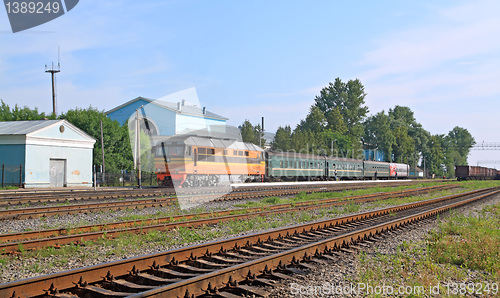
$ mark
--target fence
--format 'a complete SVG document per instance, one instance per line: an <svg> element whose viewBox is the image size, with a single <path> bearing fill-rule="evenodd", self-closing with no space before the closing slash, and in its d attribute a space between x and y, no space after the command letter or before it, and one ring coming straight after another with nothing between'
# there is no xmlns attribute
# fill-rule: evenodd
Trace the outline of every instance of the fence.
<svg viewBox="0 0 500 298"><path fill-rule="evenodd" d="M131 186L138 185L137 174L136 172L121 171L117 173L110 173L108 172L104 173L100 172L96 173L96 178L97 186ZM157 185L157 180L156 173L152 172L141 172L141 184L146 186L151 185Z"/></svg>
<svg viewBox="0 0 500 298"><path fill-rule="evenodd" d="M2 164L1 169L1 187L3 188L9 186L13 186L22 187L23 175L23 166L21 165L8 165Z"/></svg>

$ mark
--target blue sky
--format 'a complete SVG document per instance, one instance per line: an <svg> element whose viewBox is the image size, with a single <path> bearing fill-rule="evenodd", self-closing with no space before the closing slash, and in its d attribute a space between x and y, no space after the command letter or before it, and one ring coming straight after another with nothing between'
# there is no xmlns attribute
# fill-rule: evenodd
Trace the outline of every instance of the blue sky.
<svg viewBox="0 0 500 298"><path fill-rule="evenodd" d="M58 19L29 30L12 34L5 10L0 9L0 98L10 105L37 107L42 111L51 112L51 93L50 76L44 72L44 65L57 60L57 47L61 49L61 72L58 76L58 112L91 105L102 110L108 110L138 96L156 98L187 88L196 87L200 102L210 110L228 117L232 125L238 125L246 118L257 124L264 115L267 131L275 131L279 125L289 124L293 127L305 117L319 90L338 77L345 81L357 78L364 84L367 94L366 103L372 114L400 105L411 107L418 121L430 132L444 134L457 125L467 128L478 141L499 141L500 79L500 2L496 1L188 1L112 1L82 0L74 9ZM479 160L500 160L498 151L471 153L469 161L473 165Z"/></svg>

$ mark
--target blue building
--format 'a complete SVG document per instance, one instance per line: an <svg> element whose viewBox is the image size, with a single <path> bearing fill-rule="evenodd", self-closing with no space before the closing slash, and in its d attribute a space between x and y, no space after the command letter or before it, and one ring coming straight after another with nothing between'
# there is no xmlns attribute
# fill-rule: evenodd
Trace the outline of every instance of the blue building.
<svg viewBox="0 0 500 298"><path fill-rule="evenodd" d="M365 160L382 161L386 161L385 156L385 155L383 152L383 151L376 149L369 149L365 148L364 151L364 158Z"/></svg>
<svg viewBox="0 0 500 298"><path fill-rule="evenodd" d="M138 97L106 112L107 116L112 120L116 120L122 125L128 121L138 108L142 107L140 111L140 117L147 120L149 130L152 136L170 136L192 130L208 129L206 127L226 125L227 118L208 111L206 108L187 104L185 100L175 103L158 100L153 100L142 97Z"/></svg>
<svg viewBox="0 0 500 298"><path fill-rule="evenodd" d="M18 121L0 122L0 165L4 165L4 185L19 184L20 179L25 188L40 187L92 186L92 155L95 139L66 120L39 120L37 121ZM15 175L5 175L12 168L22 170Z"/></svg>

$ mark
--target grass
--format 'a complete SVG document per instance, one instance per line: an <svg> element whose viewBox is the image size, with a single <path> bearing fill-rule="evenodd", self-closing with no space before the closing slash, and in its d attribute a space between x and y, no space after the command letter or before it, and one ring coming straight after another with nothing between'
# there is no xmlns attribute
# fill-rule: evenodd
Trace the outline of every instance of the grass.
<svg viewBox="0 0 500 298"><path fill-rule="evenodd" d="M15 189L19 189L19 187L17 186L3 186L5 187L0 187L1 190L6 190Z"/></svg>
<svg viewBox="0 0 500 298"><path fill-rule="evenodd" d="M426 195L368 203L363 206L353 203L342 206L334 206L313 212L307 211L285 213L220 223L216 226L203 226L196 228L180 228L168 231L153 231L139 235L135 234L128 234L112 239L105 236L94 242L86 242L84 247L77 245L62 246L60 249L48 248L32 251L23 250L18 259L22 260L31 258L38 260L50 258L46 263L39 261L40 265L36 268L28 268L24 269L45 273L55 268L66 268L69 259L94 260L100 260L105 256L114 256L119 259L142 254L149 249L167 249L206 241L263 230L287 226L326 218L330 218L346 214L380 207L384 205L404 203L432 198L449 194L454 191L449 190ZM392 259L388 256L380 255L384 262L391 262L392 271L395 276L405 276L405 272L397 268L408 268L414 265L421 269L417 272L437 271L441 264L437 264L428 257L413 263L419 255L423 255L427 251L408 243L400 251L402 259ZM283 200L300 201L319 198L327 195L325 193L309 195L302 193L292 198L282 198L272 197L262 200L263 204L280 204ZM475 188L498 185L498 182L475 182L463 184L462 192ZM166 217L185 212L190 213L194 210L184 211L171 209L159 212L149 217ZM454 276L459 279L462 275L454 268L439 274L446 276ZM383 269L379 266L370 272L366 272L365 277L381 275ZM0 265L4 266L16 260L10 256L5 256ZM368 193L368 190L341 192L345 195L357 195L361 193ZM394 191L398 188L377 188L371 192ZM143 216L129 216L127 220L143 219ZM246 210L235 210L232 214L245 214ZM412 188L416 186L400 187L398 189ZM429 186L428 183L418 186ZM201 209L195 211L205 211Z"/></svg>
<svg viewBox="0 0 500 298"><path fill-rule="evenodd" d="M438 285L440 293L455 295L450 285L457 284L475 285L476 289L480 286L485 290L483 294L498 294L498 286L496 292L486 292L486 284L491 288L493 284L500 285L500 204L492 206L487 206L476 215L467 216L463 215L453 215L446 221L440 223L438 229L430 233L427 239L410 243L404 242L398 246L396 253L388 255L379 252L369 255L362 253L358 256L358 275L351 281L357 283L364 283L375 287L382 284L391 285L394 289L400 286L423 287L429 295L429 288ZM426 296L422 294L415 297Z"/></svg>
<svg viewBox="0 0 500 298"><path fill-rule="evenodd" d="M317 203L319 200L337 198L341 199L345 197L365 195L384 192L393 192L422 187L426 187L440 185L444 183L430 182L420 183L415 185L391 187L375 187L364 189L339 191L335 192L324 192L307 194L303 192L291 197L277 198L279 197L271 197L258 201L251 201L244 203L233 205L236 207L246 208L247 207L264 207L277 204L291 204L299 202L310 202Z"/></svg>
<svg viewBox="0 0 500 298"><path fill-rule="evenodd" d="M429 251L432 258L438 262L444 264L451 264L471 269L484 271L495 276L498 281L500 281L500 204L492 206L487 206L476 216L455 215L452 220L440 224L439 231L431 233Z"/></svg>

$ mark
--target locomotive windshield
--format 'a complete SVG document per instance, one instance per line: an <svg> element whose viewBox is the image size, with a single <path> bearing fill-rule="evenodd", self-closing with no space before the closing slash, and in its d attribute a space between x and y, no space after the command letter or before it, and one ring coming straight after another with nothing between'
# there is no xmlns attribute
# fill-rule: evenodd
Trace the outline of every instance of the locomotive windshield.
<svg viewBox="0 0 500 298"><path fill-rule="evenodd" d="M162 155L171 156L182 156L184 155L184 151L186 146L184 144L180 145L167 144L161 143L163 144L158 145L156 149L156 155L159 156L164 156Z"/></svg>

